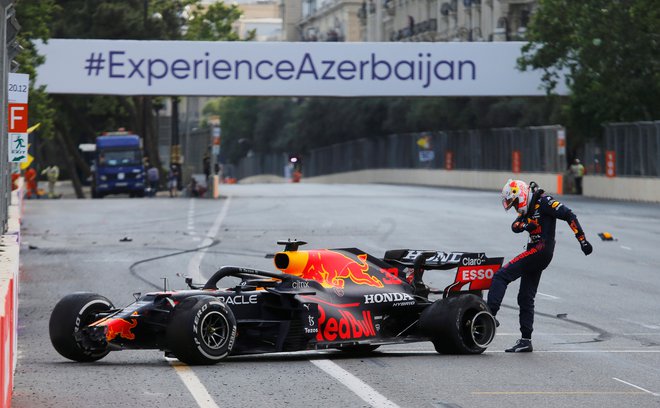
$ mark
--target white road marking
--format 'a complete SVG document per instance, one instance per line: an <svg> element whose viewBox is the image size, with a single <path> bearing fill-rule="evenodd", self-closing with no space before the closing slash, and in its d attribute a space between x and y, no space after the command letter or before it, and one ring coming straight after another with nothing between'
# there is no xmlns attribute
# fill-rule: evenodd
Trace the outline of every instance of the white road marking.
<svg viewBox="0 0 660 408"><path fill-rule="evenodd" d="M549 298L550 299L557 300L561 298L552 295L546 294L539 292L537 292L538 295Z"/></svg>
<svg viewBox="0 0 660 408"><path fill-rule="evenodd" d="M189 235L197 235L194 231L194 227L195 205L195 200L191 198L189 201L189 206L187 224L187 229L192 233Z"/></svg>
<svg viewBox="0 0 660 408"><path fill-rule="evenodd" d="M610 353L615 354L627 354L644 353L655 354L660 353L660 349L655 350L639 349L606 350L591 349L577 350L539 350L535 349L533 353L555 353L559 354L564 353L576 354L583 353L587 354L592 353L601 353L606 354ZM385 355L388 353L401 354L439 354L435 351L425 350L383 350L382 354ZM505 353L505 351L495 350L486 350L485 353Z"/></svg>
<svg viewBox="0 0 660 408"><path fill-rule="evenodd" d="M636 321L623 318L618 318L618 320L634 324L641 326L648 329L652 329L655 330L660 329L660 326L648 324L642 322L638 322Z"/></svg>
<svg viewBox="0 0 660 408"><path fill-rule="evenodd" d="M189 262L187 269L188 276L192 277L194 282L201 282L206 280L200 270L201 263L208 249L208 246L212 244L224 219L226 217L231 199L230 195L226 200L219 214L216 218L212 226L207 233L205 239L197 246L201 249L195 253Z"/></svg>
<svg viewBox="0 0 660 408"><path fill-rule="evenodd" d="M358 378L331 361L327 360L311 360L309 361L345 386L363 400L373 407L380 408L398 408L398 406Z"/></svg>
<svg viewBox="0 0 660 408"><path fill-rule="evenodd" d="M622 249L630 251L632 250L632 248L625 246L621 246Z"/></svg>
<svg viewBox="0 0 660 408"><path fill-rule="evenodd" d="M165 358L172 365L184 384L190 392L200 408L219 408L202 383L194 373L190 367L173 359ZM204 256L208 248L217 234L220 226L227 214L231 198L228 196L219 214L216 218L213 225L206 234L207 237L197 248L204 247L195 252L188 265L188 273L195 281L202 282L204 278L199 269ZM194 207L194 200L191 200L191 208Z"/></svg>
<svg viewBox="0 0 660 408"><path fill-rule="evenodd" d="M194 373L190 367L173 359L167 359L175 370L194 398L200 408L220 408L213 399L199 379Z"/></svg>
<svg viewBox="0 0 660 408"><path fill-rule="evenodd" d="M613 380L615 380L630 386L645 392L650 394L654 396L660 396L660 394L652 392L636 385L625 381L618 378L613 377Z"/></svg>
<svg viewBox="0 0 660 408"><path fill-rule="evenodd" d="M534 337L545 336L553 336L557 337L564 336L578 336L593 337L597 335L597 333L538 333L534 332ZM660 332L634 332L632 333L611 333L618 336L656 336L660 335ZM520 332L510 332L512 333L505 332L501 333L497 331L496 336L520 336Z"/></svg>

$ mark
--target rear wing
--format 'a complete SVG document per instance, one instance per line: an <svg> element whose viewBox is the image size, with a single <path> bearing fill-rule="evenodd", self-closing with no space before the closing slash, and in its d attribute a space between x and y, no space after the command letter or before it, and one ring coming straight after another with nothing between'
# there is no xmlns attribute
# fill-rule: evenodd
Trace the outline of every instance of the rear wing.
<svg viewBox="0 0 660 408"><path fill-rule="evenodd" d="M425 258L424 269L448 270L460 266L462 258L471 259L481 259L485 257L485 253L449 252L423 250L401 249L387 250L383 259L386 262L411 268L415 266L415 261L421 254Z"/></svg>
<svg viewBox="0 0 660 408"><path fill-rule="evenodd" d="M424 291L427 287L422 283L423 270L446 270L457 268L457 272L453 283L446 287L443 292L445 297L451 292L459 292L466 284L469 291L480 291L489 289L494 274L501 268L504 258L500 257L490 258L483 253L465 252L449 252L402 249L386 251L383 260L391 264L413 268L413 285L417 290Z"/></svg>

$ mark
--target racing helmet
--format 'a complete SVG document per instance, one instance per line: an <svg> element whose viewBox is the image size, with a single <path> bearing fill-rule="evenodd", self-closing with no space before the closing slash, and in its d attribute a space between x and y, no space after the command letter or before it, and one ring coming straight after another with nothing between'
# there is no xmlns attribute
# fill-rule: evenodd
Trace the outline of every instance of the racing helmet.
<svg viewBox="0 0 660 408"><path fill-rule="evenodd" d="M506 211L515 206L516 211L521 214L526 214L530 189L527 183L523 181L509 179L502 190L502 203L505 210Z"/></svg>

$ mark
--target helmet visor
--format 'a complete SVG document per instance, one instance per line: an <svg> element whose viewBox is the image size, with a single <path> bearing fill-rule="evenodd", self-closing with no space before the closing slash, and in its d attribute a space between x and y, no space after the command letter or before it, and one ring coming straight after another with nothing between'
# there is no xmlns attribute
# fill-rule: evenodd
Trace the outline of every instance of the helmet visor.
<svg viewBox="0 0 660 408"><path fill-rule="evenodd" d="M514 206L518 199L516 198L512 198L506 199L508 198L503 198L502 200L502 204L505 210L506 211L507 211Z"/></svg>

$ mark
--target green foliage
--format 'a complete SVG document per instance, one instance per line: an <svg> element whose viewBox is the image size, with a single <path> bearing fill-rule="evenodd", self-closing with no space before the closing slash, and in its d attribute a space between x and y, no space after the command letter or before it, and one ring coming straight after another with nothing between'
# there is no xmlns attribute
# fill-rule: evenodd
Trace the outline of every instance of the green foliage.
<svg viewBox="0 0 660 408"><path fill-rule="evenodd" d="M32 45L31 40L53 38L168 40L183 40L184 27L189 26L184 39L193 40L236 40L236 36L231 30L232 23L241 16L236 6L226 6L222 3L213 4L206 10L198 6L201 0L134 0L112 1L80 0L18 0L17 5L17 16L21 25L21 43L26 50L17 59L21 64L21 72L29 73L33 81L36 75L35 67L43 62ZM41 122L40 137L50 138L56 130L66 138L69 146L75 146L80 143L93 141L98 134L121 127L138 132L142 130L142 103L146 106L149 121L153 120L150 99L134 97L90 95L49 95L41 89L30 92L30 119L32 123ZM156 146L152 136L148 130L145 136L145 146ZM52 153L58 151L54 144L44 147ZM146 149L150 155L157 155L157 149ZM201 29L208 26L212 28L209 32ZM158 159L152 157L152 162L159 163ZM152 128L147 121L147 130Z"/></svg>
<svg viewBox="0 0 660 408"><path fill-rule="evenodd" d="M45 91L43 87L35 88L36 67L43 62L43 58L38 55L31 41L33 39L47 40L50 36L50 25L52 21L52 16L59 8L53 0L29 1L24 0L16 2L16 10L21 28L18 35L18 40L24 50L15 59L20 65L19 72L28 74L30 78L29 103L29 119L31 126L40 122L39 137L52 138L54 127L53 121L55 114L50 97Z"/></svg>
<svg viewBox="0 0 660 408"><path fill-rule="evenodd" d="M240 18L241 12L236 5L227 6L222 2L218 2L210 5L205 9L200 6L192 7L192 11L189 19L187 23L187 29L184 38L190 40L213 41L234 41L239 40L238 36L233 30L232 24Z"/></svg>
<svg viewBox="0 0 660 408"><path fill-rule="evenodd" d="M563 0L539 0L539 6L528 28L527 35L530 44L525 46L523 57L518 61L521 69L543 69L546 88L551 91L556 87L560 72L567 72L568 84L572 92L567 109L570 124L584 136L594 136L601 133L600 125L605 122L648 120L660 118L660 9L656 0L597 0L585 1Z"/></svg>

